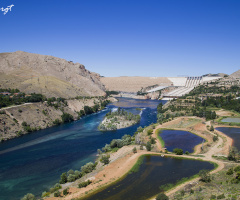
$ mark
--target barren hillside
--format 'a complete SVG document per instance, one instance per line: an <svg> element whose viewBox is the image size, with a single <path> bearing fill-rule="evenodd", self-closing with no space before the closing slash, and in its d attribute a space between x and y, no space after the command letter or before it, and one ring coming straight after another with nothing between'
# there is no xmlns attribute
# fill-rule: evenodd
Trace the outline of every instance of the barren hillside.
<svg viewBox="0 0 240 200"><path fill-rule="evenodd" d="M100 75L86 70L84 65L83 65L52 56L48 56L17 51L12 53L0 53L0 88L17 88L26 93L30 93L34 92L43 94L48 97L53 97L51 96L69 98L79 96L101 96L105 94L103 85L100 81Z"/></svg>
<svg viewBox="0 0 240 200"><path fill-rule="evenodd" d="M143 88L155 85L171 85L172 82L167 78L165 77L101 77L101 82L105 85L106 89L106 90L113 91L132 92L136 92L140 90Z"/></svg>
<svg viewBox="0 0 240 200"><path fill-rule="evenodd" d="M230 75L231 77L236 78L240 78L240 70L239 70L235 72Z"/></svg>

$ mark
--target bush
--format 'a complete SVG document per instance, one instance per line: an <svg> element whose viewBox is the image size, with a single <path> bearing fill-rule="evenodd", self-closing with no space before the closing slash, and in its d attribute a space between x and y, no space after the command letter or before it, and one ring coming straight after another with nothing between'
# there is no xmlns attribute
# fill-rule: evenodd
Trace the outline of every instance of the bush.
<svg viewBox="0 0 240 200"><path fill-rule="evenodd" d="M210 131L214 131L214 128L211 124Z"/></svg>
<svg viewBox="0 0 240 200"><path fill-rule="evenodd" d="M177 155L183 155L183 150L178 148L174 148L176 149L173 149L173 152Z"/></svg>
<svg viewBox="0 0 240 200"><path fill-rule="evenodd" d="M54 193L54 197L60 197L61 195L60 191L58 191Z"/></svg>
<svg viewBox="0 0 240 200"><path fill-rule="evenodd" d="M85 174L92 172L95 168L95 165L91 162L88 163L81 167L81 171L84 175Z"/></svg>
<svg viewBox="0 0 240 200"><path fill-rule="evenodd" d="M110 156L108 155L103 155L100 160L100 162L104 163L104 165L109 164L110 160L109 161Z"/></svg>
<svg viewBox="0 0 240 200"><path fill-rule="evenodd" d="M153 129L149 129L147 132L148 135L152 135L153 133Z"/></svg>
<svg viewBox="0 0 240 200"><path fill-rule="evenodd" d="M234 168L235 173L236 172L240 171L240 166L238 166Z"/></svg>
<svg viewBox="0 0 240 200"><path fill-rule="evenodd" d="M187 151L184 153L187 155L191 154Z"/></svg>
<svg viewBox="0 0 240 200"><path fill-rule="evenodd" d="M87 187L88 185L92 183L89 179L88 181L83 182L78 185L79 188Z"/></svg>
<svg viewBox="0 0 240 200"><path fill-rule="evenodd" d="M49 192L44 191L42 194L42 198L47 197L49 197L51 193Z"/></svg>
<svg viewBox="0 0 240 200"><path fill-rule="evenodd" d="M134 152L132 153L137 153L137 150L135 146L132 151Z"/></svg>
<svg viewBox="0 0 240 200"><path fill-rule="evenodd" d="M150 142L148 141L146 145L146 147L147 151L151 151L152 147Z"/></svg>
<svg viewBox="0 0 240 200"><path fill-rule="evenodd" d="M231 168L225 173L228 175L232 175L233 173L233 169Z"/></svg>
<svg viewBox="0 0 240 200"><path fill-rule="evenodd" d="M63 190L63 195L67 195L69 192L69 188L67 188Z"/></svg>
<svg viewBox="0 0 240 200"><path fill-rule="evenodd" d="M216 134L215 136L214 134L213 139L214 142L218 140L218 136Z"/></svg>
<svg viewBox="0 0 240 200"><path fill-rule="evenodd" d="M58 118L54 120L53 123L53 124L58 125L62 123L60 119L59 120Z"/></svg>
<svg viewBox="0 0 240 200"><path fill-rule="evenodd" d="M73 121L73 116L71 114L67 113L63 113L61 116L63 122L69 122Z"/></svg>
<svg viewBox="0 0 240 200"><path fill-rule="evenodd" d="M66 173L62 173L59 183L62 184L66 183L67 181L67 174Z"/></svg>
<svg viewBox="0 0 240 200"><path fill-rule="evenodd" d="M21 200L36 200L35 196L33 194L29 193L25 195Z"/></svg>
<svg viewBox="0 0 240 200"><path fill-rule="evenodd" d="M169 200L169 198L163 193L161 193L157 195L156 200Z"/></svg>
<svg viewBox="0 0 240 200"><path fill-rule="evenodd" d="M226 197L224 196L226 195L222 194L218 196L217 195L217 199L224 199Z"/></svg>
<svg viewBox="0 0 240 200"><path fill-rule="evenodd" d="M200 178L200 181L205 182L210 182L211 180L210 174L208 170L200 170L199 174Z"/></svg>

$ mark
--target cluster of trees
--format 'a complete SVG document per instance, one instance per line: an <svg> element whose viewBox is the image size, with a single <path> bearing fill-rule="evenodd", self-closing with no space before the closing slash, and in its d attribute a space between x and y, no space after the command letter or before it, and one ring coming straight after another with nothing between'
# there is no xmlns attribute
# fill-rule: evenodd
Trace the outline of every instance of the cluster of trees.
<svg viewBox="0 0 240 200"><path fill-rule="evenodd" d="M118 95L120 93L117 91L106 91L107 96L114 95Z"/></svg>
<svg viewBox="0 0 240 200"><path fill-rule="evenodd" d="M109 143L111 144L107 144L101 149L102 150L98 149L98 153L100 154L104 152L105 153L110 152L114 150L118 149L124 146L126 146L132 144L132 143L134 139L129 135L125 135L120 139L114 139Z"/></svg>
<svg viewBox="0 0 240 200"><path fill-rule="evenodd" d="M91 162L88 163L83 166L82 166L80 171L78 170L72 171L74 170L70 170L67 172L61 174L63 175L61 175L59 183L62 184L69 182L72 182L91 172L94 170L95 170L96 166L97 166L98 162L93 163Z"/></svg>
<svg viewBox="0 0 240 200"><path fill-rule="evenodd" d="M240 158L240 153L237 148L233 146L234 147L232 147L229 149L228 160L233 161L238 161Z"/></svg>
<svg viewBox="0 0 240 200"><path fill-rule="evenodd" d="M18 95L14 95L12 94L8 96L9 95L6 95L0 94L0 108L5 107L7 107L13 105L19 105L24 103L33 102L41 102L46 100L46 97L44 95L40 94L31 93L31 96L26 96L25 93L19 93Z"/></svg>

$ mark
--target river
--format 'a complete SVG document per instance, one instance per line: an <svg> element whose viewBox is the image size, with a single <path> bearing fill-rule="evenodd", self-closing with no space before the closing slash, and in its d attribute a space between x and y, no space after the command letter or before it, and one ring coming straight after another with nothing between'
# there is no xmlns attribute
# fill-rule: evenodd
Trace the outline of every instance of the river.
<svg viewBox="0 0 240 200"><path fill-rule="evenodd" d="M71 169L80 169L85 163L96 160L97 149L101 148L114 139L120 138L125 134L133 135L139 126L143 127L156 122L157 105L161 102L165 104L165 101L151 100L140 100L125 98L119 98L119 101L108 105L103 111L84 117L80 120L42 130L8 141L4 142L0 144L0 200L14 200L19 199L27 193L32 193L40 197L43 191L47 190L54 185L58 181L61 174ZM141 120L139 124L123 129L115 131L103 132L98 131L97 127L109 110L117 107L121 107L127 110L135 113L140 112L141 116ZM136 108L144 108L141 112L136 110Z"/></svg>

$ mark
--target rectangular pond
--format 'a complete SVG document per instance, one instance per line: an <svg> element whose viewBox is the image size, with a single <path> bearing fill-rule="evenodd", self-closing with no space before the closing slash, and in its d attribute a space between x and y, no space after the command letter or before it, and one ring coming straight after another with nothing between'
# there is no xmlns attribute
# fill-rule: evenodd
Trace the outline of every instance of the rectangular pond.
<svg viewBox="0 0 240 200"><path fill-rule="evenodd" d="M111 185L105 189L91 196L85 198L81 198L81 200L145 200L157 194L161 191L159 187L166 184L175 184L179 180L185 177L190 177L198 173L200 170L205 169L210 170L214 169L214 165L210 163L197 160L193 160L177 158L167 157L163 157L155 155L147 155L142 157L143 161L138 170L138 171L127 175L125 178L116 183Z"/></svg>

